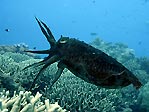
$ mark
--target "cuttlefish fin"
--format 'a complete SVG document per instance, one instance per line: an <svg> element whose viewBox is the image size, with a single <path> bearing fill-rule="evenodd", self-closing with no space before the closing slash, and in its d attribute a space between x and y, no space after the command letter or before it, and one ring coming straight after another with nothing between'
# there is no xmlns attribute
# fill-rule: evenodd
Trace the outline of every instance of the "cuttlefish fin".
<svg viewBox="0 0 149 112"><path fill-rule="evenodd" d="M124 72L124 71L117 73L104 73L104 75L101 75L105 77L100 77L99 82L98 80L98 84L101 84L111 77L114 76L122 75Z"/></svg>
<svg viewBox="0 0 149 112"><path fill-rule="evenodd" d="M114 75L122 75L130 81L136 89L139 89L142 85L142 84L134 74L133 74L129 71L123 70L125 71L119 72L121 73L113 74Z"/></svg>
<svg viewBox="0 0 149 112"><path fill-rule="evenodd" d="M110 76L115 75L113 76L123 75L125 71L124 69L123 71L118 73L114 73Z"/></svg>
<svg viewBox="0 0 149 112"><path fill-rule="evenodd" d="M143 85L134 74L129 71L126 71L125 75L127 78L133 85L136 89L138 89Z"/></svg>
<svg viewBox="0 0 149 112"><path fill-rule="evenodd" d="M43 34L44 34L51 46L52 48L56 43L56 41L53 35L52 34L52 33L45 23L39 20L35 17L35 18L37 21Z"/></svg>

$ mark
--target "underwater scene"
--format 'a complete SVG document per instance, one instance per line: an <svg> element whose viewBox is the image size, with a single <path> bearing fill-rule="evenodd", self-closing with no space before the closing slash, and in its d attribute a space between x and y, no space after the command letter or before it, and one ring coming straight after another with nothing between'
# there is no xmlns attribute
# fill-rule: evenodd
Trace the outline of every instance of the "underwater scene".
<svg viewBox="0 0 149 112"><path fill-rule="evenodd" d="M149 112L149 29L149 0L67 0L27 0L23 1L19 0L0 0L0 7L1 11L0 16L0 112Z"/></svg>

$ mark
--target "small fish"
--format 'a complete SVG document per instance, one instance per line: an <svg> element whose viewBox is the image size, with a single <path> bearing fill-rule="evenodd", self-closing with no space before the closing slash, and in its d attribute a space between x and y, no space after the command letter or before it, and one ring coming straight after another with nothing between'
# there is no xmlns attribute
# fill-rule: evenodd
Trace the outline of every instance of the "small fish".
<svg viewBox="0 0 149 112"><path fill-rule="evenodd" d="M90 35L95 36L98 34L94 32L93 32L91 33L90 34Z"/></svg>
<svg viewBox="0 0 149 112"><path fill-rule="evenodd" d="M34 50L36 50L36 47L33 47Z"/></svg>
<svg viewBox="0 0 149 112"><path fill-rule="evenodd" d="M95 3L97 1L93 0L92 3Z"/></svg>
<svg viewBox="0 0 149 112"><path fill-rule="evenodd" d="M142 41L140 41L139 40L138 45L141 45L142 43Z"/></svg>
<svg viewBox="0 0 149 112"><path fill-rule="evenodd" d="M5 29L6 32L10 32L10 29Z"/></svg>

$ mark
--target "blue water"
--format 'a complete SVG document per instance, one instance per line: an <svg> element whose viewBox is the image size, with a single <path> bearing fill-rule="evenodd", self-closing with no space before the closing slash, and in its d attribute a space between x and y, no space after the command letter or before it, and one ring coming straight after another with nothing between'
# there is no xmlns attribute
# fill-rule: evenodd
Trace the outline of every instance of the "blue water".
<svg viewBox="0 0 149 112"><path fill-rule="evenodd" d="M127 45L131 48L135 50L136 56L149 56L149 45L148 47L149 39L149 0L0 0L0 45L4 45L22 43L22 42L28 44L30 48L36 47L38 49L47 49L49 46L45 38L41 32L35 20L35 16L42 20L49 26L53 33L56 39L59 39L60 35L72 37L77 38L84 41L88 43L92 41L96 37L101 37L104 41L109 42L122 42ZM8 28L11 31L7 32L4 30ZM92 33L96 33L98 35L89 35Z"/></svg>

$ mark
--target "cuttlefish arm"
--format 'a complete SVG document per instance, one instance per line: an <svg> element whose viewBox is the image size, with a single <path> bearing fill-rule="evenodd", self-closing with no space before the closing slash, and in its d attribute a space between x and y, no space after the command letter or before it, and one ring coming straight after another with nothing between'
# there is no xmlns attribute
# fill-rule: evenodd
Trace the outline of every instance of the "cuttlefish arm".
<svg viewBox="0 0 149 112"><path fill-rule="evenodd" d="M53 34L52 36L52 33L49 28L48 28L46 24L39 20L35 17L36 21L37 19L38 25L39 25L42 32L44 34L52 48L56 43L56 39L55 41ZM48 58L47 58L42 61L38 62L28 66L23 69L24 70L30 67L35 66L39 66L45 64L45 62L48 60L46 59L50 58L51 51L49 49L47 50L39 50L37 51L27 50L23 52L27 52L39 54L49 54Z"/></svg>
<svg viewBox="0 0 149 112"><path fill-rule="evenodd" d="M39 54L49 54L50 52L50 50L44 50L34 51L30 50L26 50L23 52L27 52Z"/></svg>
<svg viewBox="0 0 149 112"><path fill-rule="evenodd" d="M33 51L29 50L24 52L27 52L41 54L49 54L49 56L43 60L39 62L35 63L24 68L25 69L26 69L33 66L38 66L43 65L43 66L40 70L38 74L36 76L30 88L31 90L32 88L35 84L35 83L38 78L45 70L48 66L55 62L59 61L60 59L60 58L57 54L53 54L53 51L50 51L50 49L48 50ZM39 20L35 17L36 21L37 19L38 25L39 25L42 32L45 36L51 47L51 48L55 46L56 45L56 41L53 35L52 34L52 33L49 28L48 28L46 24ZM52 83L52 86L60 76L64 68L59 67L57 72L56 73L55 77L51 83Z"/></svg>
<svg viewBox="0 0 149 112"><path fill-rule="evenodd" d="M30 89L34 87L32 86L34 86L36 81L40 75L44 72L46 68L55 62L57 62L59 60L59 56L55 55L45 61L44 62L45 65L41 68L39 72L34 79L34 80L30 88Z"/></svg>
<svg viewBox="0 0 149 112"><path fill-rule="evenodd" d="M58 66L58 69L56 73L55 74L54 76L53 74L54 77L50 83L51 83L50 86L54 86L52 85L58 80L62 73L65 67L64 67L62 62L60 61L57 66Z"/></svg>
<svg viewBox="0 0 149 112"><path fill-rule="evenodd" d="M44 65L49 58L49 56L47 57L43 60L32 64L27 66L24 68L22 69L25 70L31 67L35 67L39 66Z"/></svg>

